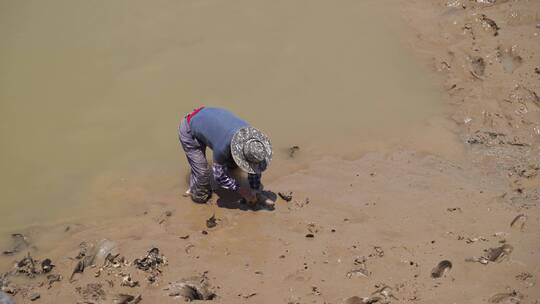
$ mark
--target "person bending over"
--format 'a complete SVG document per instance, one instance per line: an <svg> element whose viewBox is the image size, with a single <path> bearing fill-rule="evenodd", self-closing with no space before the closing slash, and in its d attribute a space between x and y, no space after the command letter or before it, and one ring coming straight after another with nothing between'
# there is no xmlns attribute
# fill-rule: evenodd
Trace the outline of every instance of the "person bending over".
<svg viewBox="0 0 540 304"><path fill-rule="evenodd" d="M270 141L266 135L226 109L210 107L199 107L182 119L179 129L179 138L191 169L189 188L186 192L186 196L190 196L193 201L199 203L206 203L212 196L211 179L212 175L220 187L237 192L250 203L256 203L262 190L261 179L261 174L270 164L272 157L272 149ZM249 187L243 187L230 175L229 170L237 167L248 173ZM206 146L213 150L213 164L211 170L206 159ZM267 204L272 202L265 200Z"/></svg>

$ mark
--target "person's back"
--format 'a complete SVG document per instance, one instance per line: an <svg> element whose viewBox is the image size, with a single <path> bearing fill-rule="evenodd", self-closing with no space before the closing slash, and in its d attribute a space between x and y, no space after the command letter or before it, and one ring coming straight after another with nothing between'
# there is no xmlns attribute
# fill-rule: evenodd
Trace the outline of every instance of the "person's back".
<svg viewBox="0 0 540 304"><path fill-rule="evenodd" d="M249 124L229 111L222 108L204 107L195 115L191 118L189 123L194 137L213 150L214 160L219 163L224 164L232 161L231 157L230 146L231 141L234 135L240 128L248 126Z"/></svg>

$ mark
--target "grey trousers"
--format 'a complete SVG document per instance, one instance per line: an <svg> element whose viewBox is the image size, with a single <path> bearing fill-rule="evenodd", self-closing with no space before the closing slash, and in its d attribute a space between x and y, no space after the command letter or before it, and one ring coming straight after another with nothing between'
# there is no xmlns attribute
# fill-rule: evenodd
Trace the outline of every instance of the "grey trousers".
<svg viewBox="0 0 540 304"><path fill-rule="evenodd" d="M179 129L179 139L184 150L189 164L191 168L190 179L190 189L192 200L199 203L206 203L210 198L212 193L211 184L211 169L206 158L206 146L198 141L191 133L190 127L186 119L184 118L181 123Z"/></svg>

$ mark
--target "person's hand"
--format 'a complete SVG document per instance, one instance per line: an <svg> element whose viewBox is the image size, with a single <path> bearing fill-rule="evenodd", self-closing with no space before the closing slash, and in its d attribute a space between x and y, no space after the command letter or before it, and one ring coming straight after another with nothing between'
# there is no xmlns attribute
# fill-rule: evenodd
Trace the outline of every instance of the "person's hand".
<svg viewBox="0 0 540 304"><path fill-rule="evenodd" d="M238 189L238 193L243 197L250 203L253 203L257 201L257 197L256 196L251 189L243 187L241 187Z"/></svg>

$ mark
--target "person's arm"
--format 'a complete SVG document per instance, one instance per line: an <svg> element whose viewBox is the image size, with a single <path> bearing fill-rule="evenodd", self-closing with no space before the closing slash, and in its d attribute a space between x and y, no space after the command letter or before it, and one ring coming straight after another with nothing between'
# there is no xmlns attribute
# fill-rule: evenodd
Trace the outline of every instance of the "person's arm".
<svg viewBox="0 0 540 304"><path fill-rule="evenodd" d="M260 173L258 174L248 174L248 179L250 186L251 189L257 191L258 191L262 190L261 179L261 175Z"/></svg>

